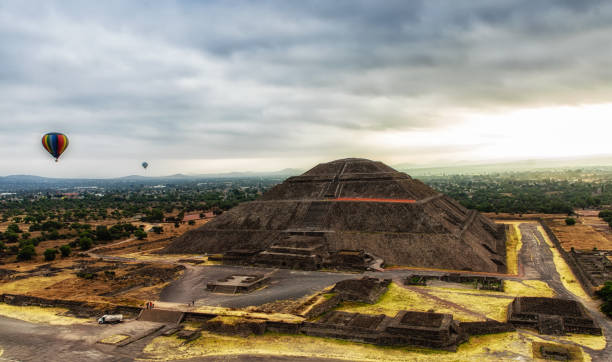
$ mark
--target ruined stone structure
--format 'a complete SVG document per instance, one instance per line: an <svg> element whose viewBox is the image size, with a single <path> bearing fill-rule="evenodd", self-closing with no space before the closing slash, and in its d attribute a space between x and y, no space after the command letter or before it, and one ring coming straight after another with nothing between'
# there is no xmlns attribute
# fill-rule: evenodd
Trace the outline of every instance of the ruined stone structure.
<svg viewBox="0 0 612 362"><path fill-rule="evenodd" d="M366 276L360 279L349 279L338 282L332 290L332 292L337 293L343 301L353 301L373 304L385 293L392 279L385 279L383 280Z"/></svg>
<svg viewBox="0 0 612 362"><path fill-rule="evenodd" d="M428 275L416 274L407 276L404 280L404 285L416 285L427 286L429 281L439 281L448 283L469 284L475 289L481 290L504 291L503 280L499 278L486 276L463 275L456 273L450 273L452 274L436 275Z"/></svg>
<svg viewBox="0 0 612 362"><path fill-rule="evenodd" d="M249 293L270 283L270 278L263 275L231 275L216 281L207 283L206 289L211 292L232 294L243 293Z"/></svg>
<svg viewBox="0 0 612 362"><path fill-rule="evenodd" d="M581 251L571 250L570 255L576 262L579 268L583 271L586 276L591 288L596 288L602 285L607 281L612 279L612 261L608 258L612 256L612 252L608 251Z"/></svg>
<svg viewBox="0 0 612 362"><path fill-rule="evenodd" d="M529 297L518 297L508 306L508 322L518 327L525 327L537 329L540 334L555 335L562 335L568 333L590 334L595 335L601 335L602 331L598 324L593 320L581 304L575 301L555 298Z"/></svg>
<svg viewBox="0 0 612 362"><path fill-rule="evenodd" d="M164 250L168 253L195 253L222 254L225 263L259 265L303 269L333 268L362 269L381 267L383 261L392 264L446 269L491 272L506 272L504 228L475 211L466 209L455 201L420 182L381 163L362 159L343 159L318 165L301 176L292 177L268 191L259 200L241 204L199 228L188 232L178 238Z"/></svg>
<svg viewBox="0 0 612 362"><path fill-rule="evenodd" d="M307 335L341 339L359 342L393 346L410 345L437 348L455 349L458 344L466 340L467 336L462 332L459 326L453 319L452 315L435 313L400 311L394 318L383 315L370 315L335 311L324 315L317 322L304 322L301 332Z"/></svg>

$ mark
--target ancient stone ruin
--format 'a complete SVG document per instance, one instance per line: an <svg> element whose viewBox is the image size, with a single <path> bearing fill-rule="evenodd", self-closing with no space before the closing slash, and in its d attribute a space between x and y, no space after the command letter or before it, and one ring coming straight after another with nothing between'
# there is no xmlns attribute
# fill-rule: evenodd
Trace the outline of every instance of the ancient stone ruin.
<svg viewBox="0 0 612 362"><path fill-rule="evenodd" d="M223 263L267 266L314 270L321 268L354 269L379 269L384 262L396 265L490 272L506 272L504 228L473 210L468 210L452 199L437 192L421 182L378 162L362 159L343 159L318 165L301 176L292 177L268 191L259 200L241 204L199 228L188 232L178 238L165 249L165 253L193 253L222 254Z"/></svg>
<svg viewBox="0 0 612 362"><path fill-rule="evenodd" d="M588 281L591 285L591 288L596 288L602 285L607 281L612 279L612 261L608 258L612 257L612 251L577 251L572 249L569 255L575 260L578 266L586 276Z"/></svg>
<svg viewBox="0 0 612 362"><path fill-rule="evenodd" d="M269 284L270 278L263 275L231 275L219 280L207 283L206 289L211 292L232 294L243 293L249 293L264 286Z"/></svg>
<svg viewBox="0 0 612 362"><path fill-rule="evenodd" d="M338 282L331 291L338 294L343 301L352 301L372 304L377 302L377 301L386 291L391 281L390 279L385 279L383 280L366 276L360 279L349 279Z"/></svg>
<svg viewBox="0 0 612 362"><path fill-rule="evenodd" d="M538 330L540 334L553 335L563 335L567 333L571 333L601 335L602 331L598 324L594 321L582 305L576 301L563 299L535 297L518 297L508 306L508 322L518 327L523 327L532 328Z"/></svg>
<svg viewBox="0 0 612 362"><path fill-rule="evenodd" d="M460 284L463 286L472 287L472 289L498 291L503 292L504 290L503 280L495 277L485 276L464 275L456 273L449 273L451 274L435 275L431 275L415 274L407 276L404 280L404 285L418 285L420 286L435 285L435 281L452 284Z"/></svg>
<svg viewBox="0 0 612 362"><path fill-rule="evenodd" d="M301 332L307 335L341 339L365 343L400 346L409 345L437 348L455 349L458 344L466 340L467 336L461 331L457 323L453 319L453 315L433 313L401 311L393 318L383 315L372 315L335 311L325 314L315 322L304 322Z"/></svg>

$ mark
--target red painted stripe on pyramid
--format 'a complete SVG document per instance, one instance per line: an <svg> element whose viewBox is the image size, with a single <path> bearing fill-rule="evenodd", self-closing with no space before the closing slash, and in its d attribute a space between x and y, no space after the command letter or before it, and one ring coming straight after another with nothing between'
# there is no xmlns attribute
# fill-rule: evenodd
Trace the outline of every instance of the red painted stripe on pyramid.
<svg viewBox="0 0 612 362"><path fill-rule="evenodd" d="M403 203L414 203L417 201L413 199L396 199L374 198L358 198L342 197L340 198L333 199L333 201L347 201L368 202L382 202Z"/></svg>

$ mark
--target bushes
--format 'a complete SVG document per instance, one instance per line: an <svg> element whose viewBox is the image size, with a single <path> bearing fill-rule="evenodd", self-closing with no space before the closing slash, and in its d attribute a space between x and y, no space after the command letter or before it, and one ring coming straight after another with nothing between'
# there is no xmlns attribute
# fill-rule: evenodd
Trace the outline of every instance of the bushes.
<svg viewBox="0 0 612 362"><path fill-rule="evenodd" d="M147 237L147 233L145 231L141 229L137 229L134 233L135 237L139 240L145 239Z"/></svg>
<svg viewBox="0 0 612 362"><path fill-rule="evenodd" d="M91 238L87 237L82 237L78 239L78 244L82 251L83 250L89 250L93 244L93 240Z"/></svg>
<svg viewBox="0 0 612 362"><path fill-rule="evenodd" d="M565 219L565 221L566 225L571 226L575 225L576 224L576 220L573 218L569 217Z"/></svg>
<svg viewBox="0 0 612 362"><path fill-rule="evenodd" d="M157 234L159 234L163 233L163 227L161 226L154 226L151 230Z"/></svg>
<svg viewBox="0 0 612 362"><path fill-rule="evenodd" d="M603 313L612 318L612 281L607 281L604 285L604 287L596 292L597 296L598 296L604 301L600 308Z"/></svg>
<svg viewBox="0 0 612 362"><path fill-rule="evenodd" d="M71 252L71 247L68 245L62 245L59 250L61 253L62 257L66 257L70 256Z"/></svg>
<svg viewBox="0 0 612 362"><path fill-rule="evenodd" d="M22 261L27 260L31 260L36 254L34 247L32 244L25 244L19 251L17 255L17 260Z"/></svg>
<svg viewBox="0 0 612 362"><path fill-rule="evenodd" d="M46 249L43 255L44 255L45 262L46 261L51 261L55 259L56 254L58 254L59 253L57 249L49 248L50 249Z"/></svg>

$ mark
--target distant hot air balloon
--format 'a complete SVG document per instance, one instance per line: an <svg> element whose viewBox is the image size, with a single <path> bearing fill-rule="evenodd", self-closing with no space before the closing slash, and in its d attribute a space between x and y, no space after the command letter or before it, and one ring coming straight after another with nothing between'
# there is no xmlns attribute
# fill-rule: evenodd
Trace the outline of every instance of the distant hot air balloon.
<svg viewBox="0 0 612 362"><path fill-rule="evenodd" d="M146 162L142 162L142 167L146 170L148 166L148 163Z"/></svg>
<svg viewBox="0 0 612 362"><path fill-rule="evenodd" d="M42 143L44 148L54 157L57 163L58 159L68 146L69 142L67 136L61 133L53 132L45 134L42 138Z"/></svg>

